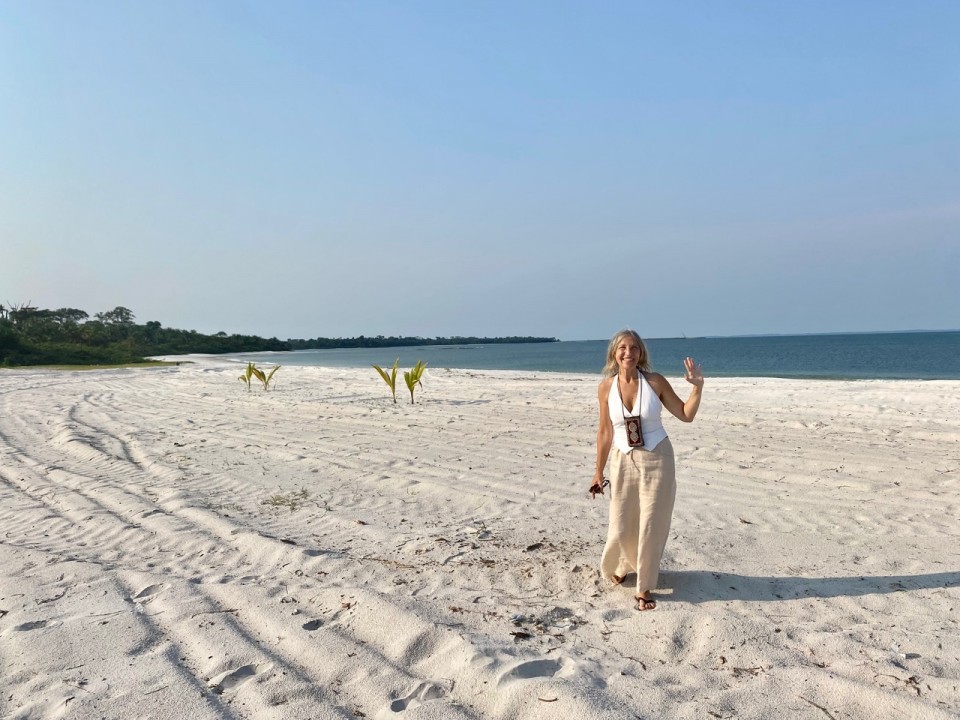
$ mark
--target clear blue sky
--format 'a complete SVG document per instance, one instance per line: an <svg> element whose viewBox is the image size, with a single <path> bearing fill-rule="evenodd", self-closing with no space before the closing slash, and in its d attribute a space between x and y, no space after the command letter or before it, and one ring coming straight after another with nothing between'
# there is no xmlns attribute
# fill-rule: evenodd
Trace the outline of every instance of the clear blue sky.
<svg viewBox="0 0 960 720"><path fill-rule="evenodd" d="M101 311L122 305L165 326L289 337L376 335L546 335L569 339L602 338L627 325L653 336L958 328L960 320L960 4L954 0L905 2L692 2L684 3L488 2L60 2L9 0L0 4L0 301Z"/></svg>

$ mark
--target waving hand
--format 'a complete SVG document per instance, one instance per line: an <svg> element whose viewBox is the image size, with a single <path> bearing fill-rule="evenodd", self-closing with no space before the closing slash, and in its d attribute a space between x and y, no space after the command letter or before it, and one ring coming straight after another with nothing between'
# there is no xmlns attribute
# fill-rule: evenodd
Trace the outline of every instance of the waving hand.
<svg viewBox="0 0 960 720"><path fill-rule="evenodd" d="M698 387L702 388L704 381L701 364L697 363L690 357L686 357L684 360L685 374L685 379L690 383Z"/></svg>

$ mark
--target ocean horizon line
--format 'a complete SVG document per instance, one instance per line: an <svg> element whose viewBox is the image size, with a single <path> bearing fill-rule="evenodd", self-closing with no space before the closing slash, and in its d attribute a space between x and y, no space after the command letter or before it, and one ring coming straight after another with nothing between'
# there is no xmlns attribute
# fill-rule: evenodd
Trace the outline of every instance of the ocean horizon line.
<svg viewBox="0 0 960 720"><path fill-rule="evenodd" d="M665 336L646 336L641 333L641 337L645 340L679 340L712 339L764 338L779 337L843 336L850 335L886 335L909 334L948 333L960 333L960 328L954 329L924 329L890 330L835 331L796 333L787 332L783 333L754 333L731 335L691 335ZM580 342L609 341L608 337L583 340L561 340L561 342Z"/></svg>

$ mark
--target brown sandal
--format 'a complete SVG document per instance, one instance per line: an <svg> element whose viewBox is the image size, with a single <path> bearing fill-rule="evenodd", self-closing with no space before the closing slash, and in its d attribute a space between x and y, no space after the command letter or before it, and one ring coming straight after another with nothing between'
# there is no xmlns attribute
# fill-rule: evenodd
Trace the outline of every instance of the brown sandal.
<svg viewBox="0 0 960 720"><path fill-rule="evenodd" d="M636 601L635 609L639 611L647 611L656 609L657 603L655 599L651 598L645 598L637 596Z"/></svg>

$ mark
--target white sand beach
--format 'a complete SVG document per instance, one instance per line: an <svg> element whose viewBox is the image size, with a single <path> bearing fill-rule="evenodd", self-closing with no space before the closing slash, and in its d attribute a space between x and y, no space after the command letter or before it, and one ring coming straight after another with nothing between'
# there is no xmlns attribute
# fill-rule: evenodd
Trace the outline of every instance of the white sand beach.
<svg viewBox="0 0 960 720"><path fill-rule="evenodd" d="M634 611L630 586L611 588L598 575L608 500L587 495L595 454L597 376L428 369L415 406L401 387L396 406L373 369L281 368L269 393L237 382L240 367L210 358L182 367L84 372L0 371L0 715L4 718L373 718L380 720L559 718L956 718L960 704L960 382L707 379L700 415L691 425L664 418L678 457L678 496L655 612Z"/></svg>

